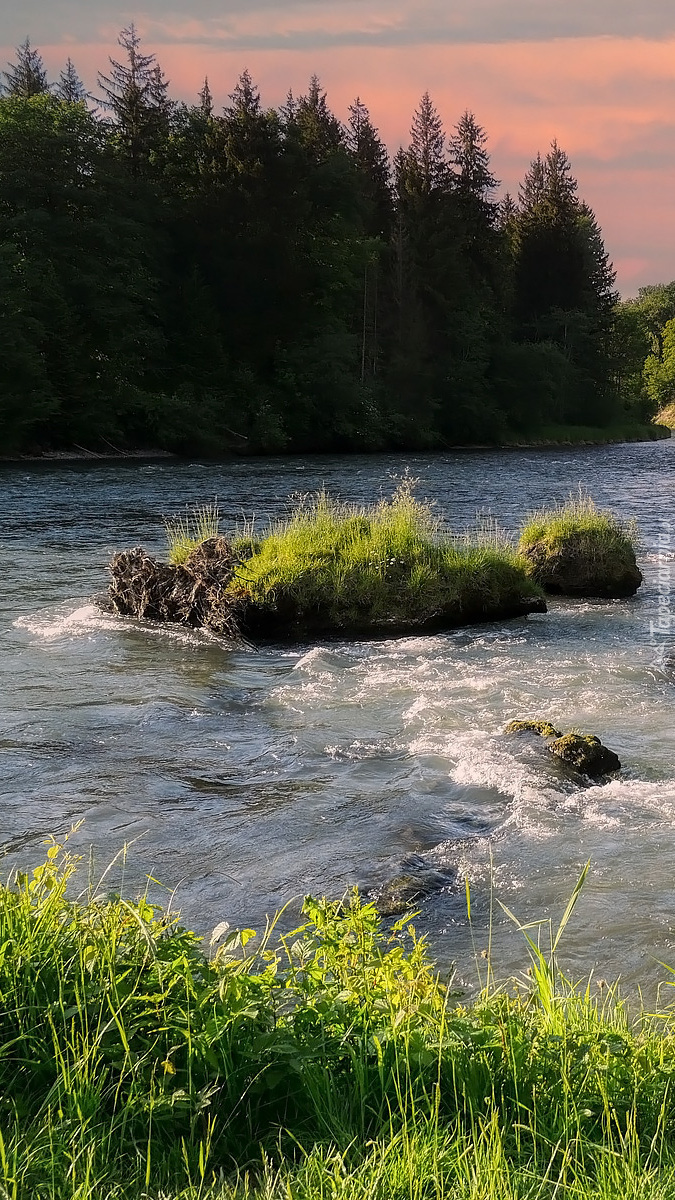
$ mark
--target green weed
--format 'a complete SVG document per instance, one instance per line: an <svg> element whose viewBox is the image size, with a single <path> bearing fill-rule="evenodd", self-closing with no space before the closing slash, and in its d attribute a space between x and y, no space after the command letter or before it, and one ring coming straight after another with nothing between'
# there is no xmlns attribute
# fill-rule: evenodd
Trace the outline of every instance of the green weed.
<svg viewBox="0 0 675 1200"><path fill-rule="evenodd" d="M472 1006L457 1005L408 920L384 929L374 909L353 893L340 903L307 899L299 927L282 936L272 923L262 937L218 926L208 946L144 897L135 902L91 890L78 900L69 898L78 861L53 842L42 865L0 887L0 1194L16 1200L175 1200L351 1200L379 1197L383 1200L535 1200L667 1200L675 1187L675 1029L671 1010L632 1020L615 991L573 986L558 969L556 952L583 885L582 876L545 954L540 948L541 925L522 927L532 950L531 976L513 992L490 984Z"/></svg>

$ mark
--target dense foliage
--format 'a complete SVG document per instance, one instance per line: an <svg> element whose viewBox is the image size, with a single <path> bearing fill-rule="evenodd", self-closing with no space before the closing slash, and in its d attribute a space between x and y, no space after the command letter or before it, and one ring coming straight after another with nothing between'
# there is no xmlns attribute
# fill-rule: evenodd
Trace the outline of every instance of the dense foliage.
<svg viewBox="0 0 675 1200"><path fill-rule="evenodd" d="M423 97L412 123L410 143L391 161L364 104L357 98L344 125L333 114L317 78L278 111L265 109L251 77L243 73L224 112L215 112L208 81L193 106L173 102L157 59L143 50L133 25L120 35L120 52L99 79L99 98L89 99L70 59L56 85L50 85L40 55L27 41L6 73L0 108L0 434L4 451L63 445L149 446L218 452L426 447L492 441L553 424L603 426L644 416L641 398L621 385L625 341L616 327L614 277L593 212L578 197L568 158L555 143L545 158L535 158L517 200L498 202L484 132L471 113L464 114L448 137L429 95Z"/></svg>
<svg viewBox="0 0 675 1200"><path fill-rule="evenodd" d="M207 958L198 938L144 898L134 904L98 889L71 900L75 860L53 843L43 864L0 888L0 1195L15 1200L242 1200L246 1197L408 1200L536 1200L614 1200L618 1196L666 1200L675 1182L673 1069L675 1049L671 1012L632 1024L620 1004L571 987L558 972L555 953L583 881L582 875L546 956L532 941L531 977L524 990L508 995L489 986L471 1007L457 1006L406 918L387 930L374 909L352 894L342 904L306 899L298 928L282 935L270 928L260 944L251 930L214 929Z"/></svg>

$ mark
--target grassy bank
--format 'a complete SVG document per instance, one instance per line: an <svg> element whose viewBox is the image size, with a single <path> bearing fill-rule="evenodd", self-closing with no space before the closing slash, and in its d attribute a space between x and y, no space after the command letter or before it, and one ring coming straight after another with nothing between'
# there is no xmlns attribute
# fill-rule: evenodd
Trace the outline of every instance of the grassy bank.
<svg viewBox="0 0 675 1200"><path fill-rule="evenodd" d="M551 424L539 427L530 434L510 437L506 443L511 446L536 447L575 445L598 445L653 441L669 438L670 434L663 424L644 424L627 423L603 427L594 427Z"/></svg>
<svg viewBox="0 0 675 1200"><path fill-rule="evenodd" d="M284 938L218 928L208 946L149 904L93 894L72 902L65 891L75 863L55 844L41 867L0 890L0 1193L17 1200L119 1200L336 1198L562 1200L616 1196L665 1199L675 1186L675 1028L671 1014L631 1021L613 994L571 987L558 972L554 960L533 950L530 981L512 994L489 987L472 1007L458 1006L407 922L383 929L373 909L353 896L343 905L307 900L299 928Z"/></svg>
<svg viewBox="0 0 675 1200"><path fill-rule="evenodd" d="M245 625L254 632L263 633L346 630L368 632L451 627L478 620L518 615L543 607L541 590L525 569L514 548L489 529L471 539L451 538L440 526L429 507L416 499L408 482L403 484L392 498L364 508L339 503L322 493L303 504L285 521L275 524L261 541L240 540L234 548L251 555L242 565L232 591L246 604Z"/></svg>

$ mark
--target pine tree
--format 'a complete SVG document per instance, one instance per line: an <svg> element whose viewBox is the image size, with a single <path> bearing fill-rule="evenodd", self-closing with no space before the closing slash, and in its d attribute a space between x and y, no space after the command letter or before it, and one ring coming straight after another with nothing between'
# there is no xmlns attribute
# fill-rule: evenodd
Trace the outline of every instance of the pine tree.
<svg viewBox="0 0 675 1200"><path fill-rule="evenodd" d="M463 192L482 200L487 200L498 183L490 168L490 157L486 149L487 135L484 129L477 122L474 115L467 110L458 123L450 140L450 160L455 169L454 173L457 186Z"/></svg>
<svg viewBox="0 0 675 1200"><path fill-rule="evenodd" d="M557 140L554 140L544 162L544 176L545 182L543 198L555 209L560 212L566 207L572 209L577 205L578 183L572 175L571 163L567 155L558 145Z"/></svg>
<svg viewBox="0 0 675 1200"><path fill-rule="evenodd" d="M419 172L423 190L427 193L446 186L449 178L448 164L445 152L445 135L441 118L430 97L429 92L425 92L413 117L411 136L410 152Z"/></svg>
<svg viewBox="0 0 675 1200"><path fill-rule="evenodd" d="M86 90L69 56L66 65L60 74L60 78L55 90L57 97L67 103L84 103L87 98Z"/></svg>
<svg viewBox="0 0 675 1200"><path fill-rule="evenodd" d="M1 89L8 95L17 97L28 98L49 92L50 88L44 63L39 51L31 47L29 37L16 51L16 63L8 63L8 70L2 73L5 82Z"/></svg>
<svg viewBox="0 0 675 1200"><path fill-rule="evenodd" d="M329 107L326 93L322 88L318 76L312 75L307 95L300 97L295 104L291 124L297 131L304 147L317 162L323 161L344 146L344 131L340 122Z"/></svg>
<svg viewBox="0 0 675 1200"><path fill-rule="evenodd" d="M167 96L168 85L154 54L144 54L141 50L141 40L133 23L119 34L118 43L125 52L126 60L121 62L110 57L110 75L99 74L99 83L104 95L103 105L112 113L117 125L121 141L130 162L132 172L135 176L141 172L155 144L167 132L172 106Z"/></svg>
<svg viewBox="0 0 675 1200"><path fill-rule="evenodd" d="M516 219L518 214L518 205L509 191L504 196L498 207L498 219L500 228L505 230L509 228Z"/></svg>
<svg viewBox="0 0 675 1200"><path fill-rule="evenodd" d="M349 108L350 118L345 131L345 144L356 164L361 192L367 209L364 220L366 231L369 236L388 238L391 230L392 202L391 167L388 152L371 120L367 106L358 97Z"/></svg>
<svg viewBox="0 0 675 1200"><path fill-rule="evenodd" d="M209 83L208 77L205 77L203 86L198 95L199 104L198 107L201 114L206 117L210 117L213 115L214 107L213 99Z"/></svg>
<svg viewBox="0 0 675 1200"><path fill-rule="evenodd" d="M521 205L514 223L514 298L518 332L522 340L553 343L563 353L572 371L562 418L581 423L600 424L610 416L612 401L608 388L612 373L609 363L615 275L606 252L597 221L591 209L578 199L578 186L567 155L554 140L544 160L539 154L532 164L520 191Z"/></svg>
<svg viewBox="0 0 675 1200"><path fill-rule="evenodd" d="M546 186L546 166L539 152L532 162L529 169L519 190L519 203L522 210L529 210L539 203L544 194Z"/></svg>

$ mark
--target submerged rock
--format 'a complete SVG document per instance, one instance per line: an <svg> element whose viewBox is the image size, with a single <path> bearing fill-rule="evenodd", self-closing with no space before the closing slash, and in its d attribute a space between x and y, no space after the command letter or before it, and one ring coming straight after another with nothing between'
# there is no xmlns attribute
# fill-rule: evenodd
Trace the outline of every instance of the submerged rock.
<svg viewBox="0 0 675 1200"><path fill-rule="evenodd" d="M549 744L549 752L579 772L594 778L615 773L621 769L621 763L617 755L605 747L597 737L578 733L570 733L558 738Z"/></svg>
<svg viewBox="0 0 675 1200"><path fill-rule="evenodd" d="M550 722L543 720L535 719L533 720L521 720L513 721L507 726L505 731L507 734L530 733L534 733L545 738L560 738L561 734Z"/></svg>
<svg viewBox="0 0 675 1200"><path fill-rule="evenodd" d="M109 568L111 576L109 597L114 610L120 614L144 619L175 623L197 628L206 627L221 635L240 640L238 601L226 592L233 578L238 560L225 538L213 537L202 542L189 556L183 565L175 566L160 562L141 547L115 554Z"/></svg>
<svg viewBox="0 0 675 1200"><path fill-rule="evenodd" d="M551 539L544 536L529 544L521 544L521 552L534 579L550 594L604 598L621 598L634 595L642 584L643 577L637 565L634 551L627 538L608 546L602 536L590 531L573 531L565 536Z"/></svg>
<svg viewBox="0 0 675 1200"><path fill-rule="evenodd" d="M408 912L423 900L452 882L451 876L445 872L429 870L416 874L402 874L393 878L384 884L374 895L373 901L380 915L384 917L392 917L401 916Z"/></svg>

